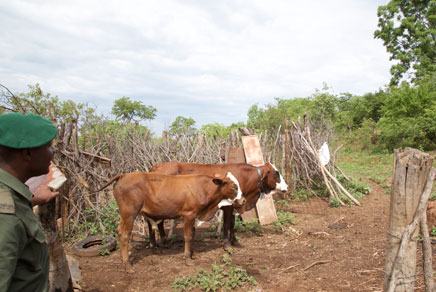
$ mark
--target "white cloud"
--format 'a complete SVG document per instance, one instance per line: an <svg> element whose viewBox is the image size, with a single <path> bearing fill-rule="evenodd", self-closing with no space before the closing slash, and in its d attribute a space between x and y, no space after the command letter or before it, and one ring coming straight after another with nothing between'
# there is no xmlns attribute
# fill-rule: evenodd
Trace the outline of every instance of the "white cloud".
<svg viewBox="0 0 436 292"><path fill-rule="evenodd" d="M381 41L372 38L377 22L377 7L387 1L356 1L338 0L332 1L242 0L204 1L194 0L106 1L88 0L56 1L17 0L0 2L0 22L2 41L0 45L0 82L14 91L26 91L29 84L40 83L44 91L63 98L75 98L79 101L97 105L101 111L109 113L115 99L126 96L157 108L157 119L149 124L157 134L172 123L177 116L193 117L198 126L216 122L228 125L234 122L246 121L246 113L251 105L273 103L275 97L289 98L309 96L325 82L336 92L359 94L376 91L389 82L389 60Z"/></svg>

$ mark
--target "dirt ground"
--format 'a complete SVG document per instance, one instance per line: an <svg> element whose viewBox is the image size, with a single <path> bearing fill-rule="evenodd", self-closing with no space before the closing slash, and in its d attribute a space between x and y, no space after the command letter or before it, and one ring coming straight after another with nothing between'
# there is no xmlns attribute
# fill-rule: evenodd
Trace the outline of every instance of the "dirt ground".
<svg viewBox="0 0 436 292"><path fill-rule="evenodd" d="M364 198L362 206L356 206L337 208L330 208L325 200L315 199L305 202L292 202L290 209L297 222L283 232L277 232L272 226L264 226L265 232L261 237L247 233L238 233L242 247L233 249L231 254L232 264L243 267L257 282L257 286L248 285L233 291L268 292L295 291L299 292L314 291L383 291L384 265L390 196L385 189L371 182L367 182L371 188L371 193ZM85 292L128 292L139 291L158 292L173 291L172 285L175 279L196 273L199 268L209 269L214 262L218 263L225 252L221 246L221 241L209 237L201 239L201 230L196 232L195 251L195 266L186 266L183 257L183 240L178 240L168 249L160 248L157 253L152 253L151 249L145 247L132 249L132 255L135 273L126 275L121 264L119 249L108 256L90 257L79 257L82 276L82 287ZM416 291L424 291L420 250L419 244Z"/></svg>

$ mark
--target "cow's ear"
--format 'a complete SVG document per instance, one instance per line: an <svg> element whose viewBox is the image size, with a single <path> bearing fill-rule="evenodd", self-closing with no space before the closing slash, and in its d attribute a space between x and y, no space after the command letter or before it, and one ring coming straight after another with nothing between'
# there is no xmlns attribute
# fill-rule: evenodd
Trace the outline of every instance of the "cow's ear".
<svg viewBox="0 0 436 292"><path fill-rule="evenodd" d="M213 178L213 180L212 180L214 184L218 185L222 185L223 184L223 180L219 178L215 178L217 177Z"/></svg>

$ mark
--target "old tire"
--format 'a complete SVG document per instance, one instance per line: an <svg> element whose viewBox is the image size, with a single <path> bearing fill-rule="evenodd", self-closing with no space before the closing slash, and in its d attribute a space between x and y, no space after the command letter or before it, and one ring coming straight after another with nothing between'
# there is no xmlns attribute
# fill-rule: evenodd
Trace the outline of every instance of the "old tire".
<svg viewBox="0 0 436 292"><path fill-rule="evenodd" d="M80 256L88 257L93 256L98 256L115 250L116 246L116 241L114 237L107 235L98 235L94 236L90 236L78 242L72 247L72 251L75 255Z"/></svg>

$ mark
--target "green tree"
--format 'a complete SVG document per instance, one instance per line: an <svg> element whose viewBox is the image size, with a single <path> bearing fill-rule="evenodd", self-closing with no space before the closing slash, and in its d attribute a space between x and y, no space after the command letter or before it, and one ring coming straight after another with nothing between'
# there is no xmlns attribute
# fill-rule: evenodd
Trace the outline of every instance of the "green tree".
<svg viewBox="0 0 436 292"><path fill-rule="evenodd" d="M267 104L265 108L261 108L257 105L251 106L247 114L248 116L247 126L251 128L262 131L267 130L277 130L281 125L281 129L285 128L284 127L284 117L287 116L291 120L296 120L298 116L303 116L310 108L311 101L307 98L295 98L289 99L275 98L276 104Z"/></svg>
<svg viewBox="0 0 436 292"><path fill-rule="evenodd" d="M95 109L90 107L85 103L76 103L69 99L62 101L56 96L53 96L49 93L44 93L39 84L37 83L34 85L28 85L29 91L30 92L14 94L8 90L4 90L0 96L0 107L9 112L19 112L26 113L30 112L38 114L50 119L51 119L50 107L54 110L54 114L58 121L62 120L67 122L76 119L76 120L95 119Z"/></svg>
<svg viewBox="0 0 436 292"><path fill-rule="evenodd" d="M309 98L311 102L309 109L309 116L311 121L318 124L322 125L326 123L334 124L337 120L338 104L338 97L333 94L328 92L328 88L325 84L323 90L318 90Z"/></svg>
<svg viewBox="0 0 436 292"><path fill-rule="evenodd" d="M374 93L368 93L362 96L356 96L348 93L340 95L337 102L338 111L335 120L336 120L335 125L337 129L345 129L350 130L360 128L364 122L370 120L376 123L381 118L382 112L382 108L384 104L385 92L381 91Z"/></svg>
<svg viewBox="0 0 436 292"><path fill-rule="evenodd" d="M128 123L139 120L153 120L156 116L156 109L152 106L147 106L142 104L142 102L137 101L133 101L128 97L122 97L122 98L115 100L114 104L112 108L112 112L116 117L116 118Z"/></svg>
<svg viewBox="0 0 436 292"><path fill-rule="evenodd" d="M391 0L387 5L378 7L378 15L379 19L378 24L379 29L375 31L374 36L382 40L391 56L389 59L399 61L391 67L391 85L398 85L402 78L406 78L411 77L412 81L420 80L427 75L435 76L436 70L436 0Z"/></svg>
<svg viewBox="0 0 436 292"><path fill-rule="evenodd" d="M383 107L383 115L377 125L380 133L380 144L387 149L391 150L402 147L413 147L425 150L433 150L436 146L436 79L427 79L414 86L404 83L398 87L392 87L386 96L385 103Z"/></svg>
<svg viewBox="0 0 436 292"><path fill-rule="evenodd" d="M233 129L237 129L241 127L245 127L245 125L242 121L238 123L233 123L233 124L229 126L225 126L219 123L207 124L202 126L200 130L200 131L205 133L207 138L209 138L228 137Z"/></svg>
<svg viewBox="0 0 436 292"><path fill-rule="evenodd" d="M187 118L179 115L171 125L170 128L169 133L173 135L184 135L191 136L196 134L197 130L195 127L195 121L191 118Z"/></svg>

